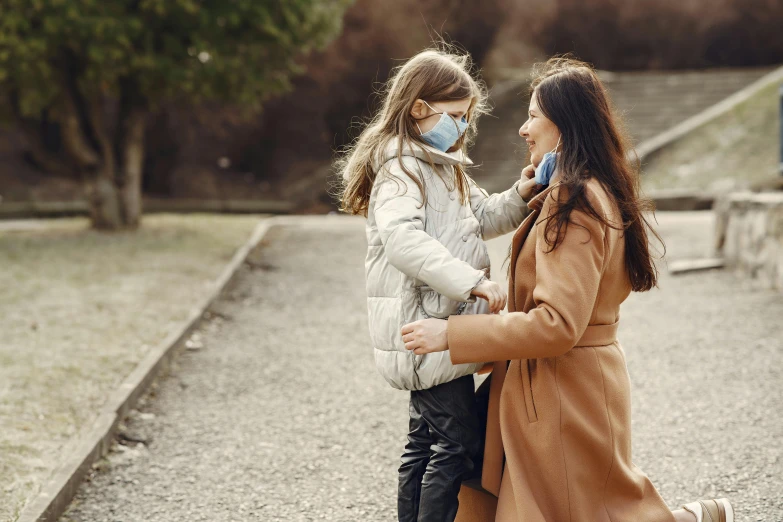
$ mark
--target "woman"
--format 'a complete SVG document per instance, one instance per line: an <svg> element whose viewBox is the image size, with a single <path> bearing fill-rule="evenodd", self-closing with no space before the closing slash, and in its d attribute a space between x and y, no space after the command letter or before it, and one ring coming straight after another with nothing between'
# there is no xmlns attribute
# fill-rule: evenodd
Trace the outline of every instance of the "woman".
<svg viewBox="0 0 783 522"><path fill-rule="evenodd" d="M452 316L447 320L428 319L403 326L402 333L406 348L418 354L449 350L453 364L486 361L510 361L504 374L505 363L495 364L496 376L503 380L498 416L505 460L495 514L495 521L554 522L573 521L694 522L733 522L733 509L726 499L693 502L672 513L644 473L633 465L631 458L630 385L623 351L616 338L620 305L632 291L648 291L657 285L657 271L649 251L648 224L644 217L638 175L626 161L626 146L617 128L605 88L593 70L581 61L554 57L541 68L533 84L528 120L519 131L529 146L532 162L541 173L544 159L555 161L554 175L548 186L528 202L532 212L515 234L511 249L509 315Z"/></svg>

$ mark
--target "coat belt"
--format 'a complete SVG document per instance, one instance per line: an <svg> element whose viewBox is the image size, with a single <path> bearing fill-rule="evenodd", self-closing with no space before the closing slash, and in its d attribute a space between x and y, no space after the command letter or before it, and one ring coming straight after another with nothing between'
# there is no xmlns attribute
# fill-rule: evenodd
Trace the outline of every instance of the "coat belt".
<svg viewBox="0 0 783 522"><path fill-rule="evenodd" d="M575 347L591 347L604 346L612 344L617 341L617 333L619 325L619 321L615 322L616 323L605 325L589 325L582 336L576 344Z"/></svg>
<svg viewBox="0 0 783 522"><path fill-rule="evenodd" d="M500 428L499 399L506 375L508 360L492 363L493 369L493 376L490 385L490 393L483 466L480 487L495 496L499 495L500 485L504 464L504 450ZM619 325L619 321L613 324L605 325L591 325L587 327L584 333L575 347L593 347L610 345L615 342Z"/></svg>

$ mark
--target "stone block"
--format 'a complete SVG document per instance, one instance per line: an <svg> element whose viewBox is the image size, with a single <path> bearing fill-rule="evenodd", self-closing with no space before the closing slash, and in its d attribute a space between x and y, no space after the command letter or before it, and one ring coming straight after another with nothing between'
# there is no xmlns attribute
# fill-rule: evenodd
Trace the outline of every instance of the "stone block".
<svg viewBox="0 0 783 522"><path fill-rule="evenodd" d="M730 267L752 279L761 287L775 289L783 291L783 192L771 192L769 193L739 193L718 200L715 205L716 219L716 243L728 267Z"/></svg>

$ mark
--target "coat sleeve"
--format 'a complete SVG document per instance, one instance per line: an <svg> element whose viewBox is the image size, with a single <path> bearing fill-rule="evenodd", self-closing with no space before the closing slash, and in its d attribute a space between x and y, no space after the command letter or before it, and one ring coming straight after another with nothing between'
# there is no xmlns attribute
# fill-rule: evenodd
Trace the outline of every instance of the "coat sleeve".
<svg viewBox="0 0 783 522"><path fill-rule="evenodd" d="M484 272L473 267L468 263L454 257L445 246L425 232L425 208L422 204L422 194L417 184L405 174L393 168L391 173L386 174L376 182L376 198L374 208L374 217L386 256L390 264L408 276L420 280L441 294L453 300L465 302L471 300L471 292L484 276Z"/></svg>
<svg viewBox="0 0 783 522"><path fill-rule="evenodd" d="M453 316L448 319L448 341L452 362L456 364L470 362L544 358L559 356L572 349L584 333L590 321L597 297L606 250L605 227L600 221L582 211L573 210L562 242L552 253L544 238L546 220L539 222L535 227L536 285L532 294L536 307L527 313L515 312L501 316L493 315ZM541 215L547 216L553 201L550 194L544 205Z"/></svg>
<svg viewBox="0 0 783 522"><path fill-rule="evenodd" d="M482 236L486 241L513 231L520 225L524 218L530 211L526 203L517 191L517 183L504 192L490 195L478 186L475 181L469 177L471 209L481 225Z"/></svg>

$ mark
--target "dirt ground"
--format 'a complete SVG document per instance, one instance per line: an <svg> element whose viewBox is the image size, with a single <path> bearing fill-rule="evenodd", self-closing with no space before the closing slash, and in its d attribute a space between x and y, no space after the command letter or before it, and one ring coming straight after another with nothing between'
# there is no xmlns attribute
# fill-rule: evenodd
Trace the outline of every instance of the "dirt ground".
<svg viewBox="0 0 783 522"><path fill-rule="evenodd" d="M14 520L28 498L35 494L60 461L68 446L95 417L109 395L153 345L163 340L181 322L186 320L194 304L208 291L238 247L248 239L258 221L259 216L157 215L145 217L142 229L135 233L106 234L87 230L87 219L41 220L0 223L0 286L3 290L0 305L2 339L0 351L0 521Z"/></svg>
<svg viewBox="0 0 783 522"><path fill-rule="evenodd" d="M317 225L274 229L213 308L217 318L203 326L203 348L184 352L173 371L128 421L128 435L137 441L119 445L79 493L64 522L239 521L383 521L395 519L397 470L407 428L407 393L391 389L375 371L367 328L363 262L366 250L362 220L340 219ZM783 295L764 291L726 271L699 272L673 278L663 262L660 289L631 296L622 309L620 339L626 351L633 390L634 462L649 475L671 508L696 499L727 495L735 503L738 521L783 521L783 431L781 379L783 375ZM658 227L667 242L669 261L712 254L712 215L708 213L660 213ZM508 236L490 243L496 276L502 279L501 265L508 248Z"/></svg>

